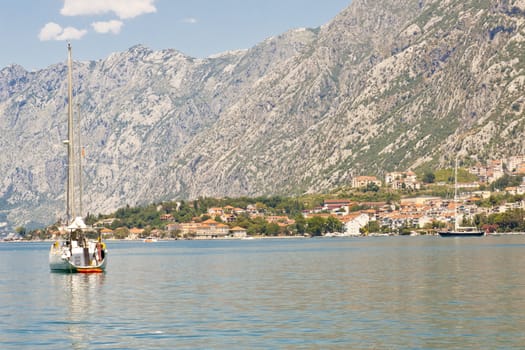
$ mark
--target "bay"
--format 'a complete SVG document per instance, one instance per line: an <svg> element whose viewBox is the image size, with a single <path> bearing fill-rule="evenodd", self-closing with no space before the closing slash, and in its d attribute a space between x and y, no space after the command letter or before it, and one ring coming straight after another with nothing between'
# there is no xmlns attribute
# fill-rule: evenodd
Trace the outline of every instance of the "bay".
<svg viewBox="0 0 525 350"><path fill-rule="evenodd" d="M525 235L474 238L405 237L336 238L330 239L290 239L140 242L108 242L110 253L107 273L95 275L71 275L50 273L47 260L49 243L0 243L0 349L371 349L504 349L525 347L525 254Z"/></svg>

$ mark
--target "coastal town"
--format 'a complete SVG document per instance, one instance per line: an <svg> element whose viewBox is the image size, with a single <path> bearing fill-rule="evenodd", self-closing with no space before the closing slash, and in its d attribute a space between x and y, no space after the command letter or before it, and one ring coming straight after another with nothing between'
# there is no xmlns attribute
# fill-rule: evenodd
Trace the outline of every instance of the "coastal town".
<svg viewBox="0 0 525 350"><path fill-rule="evenodd" d="M465 169L476 181L458 183L458 197L454 201L452 183L424 181L412 171L386 173L383 180L373 176L355 176L349 185L353 192L383 192L398 195L385 200L362 200L351 198L329 196L319 201L318 205L301 204L297 207L298 213L283 209L277 209L261 203L251 203L244 206L206 206L197 214L183 218L176 216L181 210L181 201L170 205L158 204L150 217L157 216L157 224L146 223L130 226L117 216L104 217L92 222L93 230L99 231L105 239L157 240L162 239L221 239L232 238L239 239L266 236L278 237L299 236L350 236L407 234L412 235L435 234L437 229L453 226L456 218L462 223L474 224L487 232L495 232L504 228L489 220L482 222L479 218L488 218L492 215L515 212L520 212L522 223L525 206L525 156L491 161L486 165L476 164ZM521 180L518 184L491 191L490 185L506 176ZM52 225L43 234L41 229L30 236L45 238L55 237L60 234ZM21 239L25 231L5 235L2 240L14 240ZM433 195L427 188L447 188L446 196ZM247 223L256 221L263 224L251 229ZM312 228L317 219L321 227Z"/></svg>

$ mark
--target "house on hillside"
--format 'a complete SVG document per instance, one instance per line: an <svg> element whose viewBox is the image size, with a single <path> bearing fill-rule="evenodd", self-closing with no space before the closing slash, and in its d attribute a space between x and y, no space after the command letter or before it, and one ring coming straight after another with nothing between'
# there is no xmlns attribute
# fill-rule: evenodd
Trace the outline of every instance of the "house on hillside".
<svg viewBox="0 0 525 350"><path fill-rule="evenodd" d="M422 216L422 214L410 214L402 213L397 211L395 212L389 213L383 216L381 220L381 227L387 227L393 230L399 229L405 227L413 227L419 225L419 220Z"/></svg>
<svg viewBox="0 0 525 350"><path fill-rule="evenodd" d="M246 213L246 210L242 208L233 208L232 211L233 214L237 215L241 215Z"/></svg>
<svg viewBox="0 0 525 350"><path fill-rule="evenodd" d="M518 156L512 156L507 159L504 163L506 167L509 171L517 174L521 173L525 174L525 155L522 155Z"/></svg>
<svg viewBox="0 0 525 350"><path fill-rule="evenodd" d="M323 203L323 205L320 209L319 212L323 211L327 211L335 213L344 212L342 213L347 213L349 212L349 208L351 204L351 201L347 199L325 199Z"/></svg>
<svg viewBox="0 0 525 350"><path fill-rule="evenodd" d="M291 219L286 216L267 216L266 219L266 221L270 223L283 224L286 226L291 225L295 223L295 220Z"/></svg>
<svg viewBox="0 0 525 350"><path fill-rule="evenodd" d="M111 226L116 219L117 218L108 218L106 219L105 219L98 221L94 224L93 223L93 227L100 227L107 226Z"/></svg>
<svg viewBox="0 0 525 350"><path fill-rule="evenodd" d="M114 231L108 228L103 227L100 231L102 237L108 237L113 236L114 232Z"/></svg>
<svg viewBox="0 0 525 350"><path fill-rule="evenodd" d="M432 224L432 223L434 220L433 218L427 215L421 215L416 218L415 219L413 222L416 227L423 228L427 225Z"/></svg>
<svg viewBox="0 0 525 350"><path fill-rule="evenodd" d="M392 188L397 190L410 189L416 190L421 188L421 184L417 181L417 177L415 173L411 171L405 172L390 172L385 175L385 182L386 186L392 187Z"/></svg>
<svg viewBox="0 0 525 350"><path fill-rule="evenodd" d="M226 213L220 217L223 222L230 223L234 222L238 219L237 218L234 214L229 213Z"/></svg>
<svg viewBox="0 0 525 350"><path fill-rule="evenodd" d="M176 231L182 231L180 223L176 223L174 222L166 225L166 230L170 233L172 233Z"/></svg>
<svg viewBox="0 0 525 350"><path fill-rule="evenodd" d="M129 239L137 239L144 233L144 229L139 228L135 227L129 230Z"/></svg>
<svg viewBox="0 0 525 350"><path fill-rule="evenodd" d="M514 172L514 174L519 175L525 175L525 161L524 163L520 163L516 168Z"/></svg>
<svg viewBox="0 0 525 350"><path fill-rule="evenodd" d="M524 176L522 182L518 187L517 193L520 194L525 194L525 178Z"/></svg>
<svg viewBox="0 0 525 350"><path fill-rule="evenodd" d="M501 160L492 160L485 166L478 164L469 168L468 171L472 174L476 175L481 183L482 182L491 183L504 176L503 161Z"/></svg>
<svg viewBox="0 0 525 350"><path fill-rule="evenodd" d="M228 205L224 207L224 213L227 214L232 214L234 209L236 209L232 206Z"/></svg>
<svg viewBox="0 0 525 350"><path fill-rule="evenodd" d="M209 216L214 217L218 216L222 216L224 213L224 212L223 208L217 207L211 207L213 208L209 208L207 212Z"/></svg>
<svg viewBox="0 0 525 350"><path fill-rule="evenodd" d="M172 214L168 213L167 214L163 214L160 216L160 220L165 221L173 221L174 218Z"/></svg>
<svg viewBox="0 0 525 350"><path fill-rule="evenodd" d="M515 186L511 186L513 187L507 187L504 189L507 194L513 195L517 195L518 193L518 191L519 187Z"/></svg>
<svg viewBox="0 0 525 350"><path fill-rule="evenodd" d="M374 176L357 176L352 179L352 188L361 188L366 187L370 184L374 184L379 187L383 186L382 185L381 181L379 180Z"/></svg>

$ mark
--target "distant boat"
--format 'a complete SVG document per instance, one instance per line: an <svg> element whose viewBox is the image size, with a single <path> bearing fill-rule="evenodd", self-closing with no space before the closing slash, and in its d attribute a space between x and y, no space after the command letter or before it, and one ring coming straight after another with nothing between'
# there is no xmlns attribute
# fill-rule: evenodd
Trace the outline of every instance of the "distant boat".
<svg viewBox="0 0 525 350"><path fill-rule="evenodd" d="M458 193L457 195L458 189L457 182L458 162L456 157L455 168L455 174L454 181L455 179L454 194L454 203L455 217L454 230L442 231L438 231L438 234L442 237L476 237L483 236L486 234L480 230L476 227L463 227L459 226L458 203Z"/></svg>
<svg viewBox="0 0 525 350"><path fill-rule="evenodd" d="M438 232L441 237L475 237L484 236L485 234L484 232L479 230L475 227L458 227L460 228L456 228L452 231L442 231Z"/></svg>
<svg viewBox="0 0 525 350"><path fill-rule="evenodd" d="M74 273L97 273L104 272L107 262L107 256L108 252L105 244L101 239L101 235L98 231L98 239L87 239L86 232L87 227L82 218L75 215L74 204L74 192L75 188L74 173L74 145L73 134L72 73L72 60L71 47L68 43L68 138L64 143L68 146L68 151L66 203L66 223L61 229L63 239L57 239L51 246L49 254L49 263L51 271L55 272ZM79 198L81 204L81 189ZM79 173L79 183L81 177Z"/></svg>
<svg viewBox="0 0 525 350"><path fill-rule="evenodd" d="M152 237L148 237L143 240L146 243L151 243L159 241L156 238Z"/></svg>

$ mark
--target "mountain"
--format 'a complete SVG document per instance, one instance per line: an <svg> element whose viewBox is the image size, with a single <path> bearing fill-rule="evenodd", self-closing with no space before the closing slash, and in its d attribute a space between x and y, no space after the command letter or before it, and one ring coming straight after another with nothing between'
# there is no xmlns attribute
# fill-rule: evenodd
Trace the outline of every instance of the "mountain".
<svg viewBox="0 0 525 350"><path fill-rule="evenodd" d="M525 0L486 1L388 0L354 0L347 9L321 28L292 30L244 51L228 52L200 60L173 50L154 51L139 45L99 61L74 63L75 102L78 106L82 136L87 156L84 162L84 207L94 215L124 206L178 198L298 193L324 191L348 183L352 176L362 174L384 175L384 171L446 167L458 153L465 163L525 153L524 125L525 41ZM59 64L31 73L16 65L0 69L0 110L1 150L0 222L29 226L47 224L59 218L64 210L65 149L61 142L66 136L66 64Z"/></svg>

